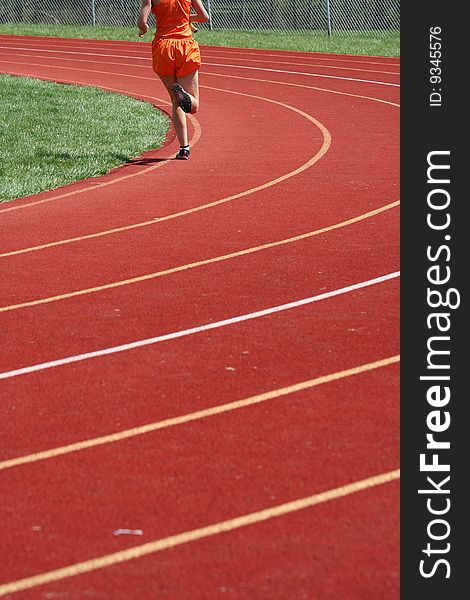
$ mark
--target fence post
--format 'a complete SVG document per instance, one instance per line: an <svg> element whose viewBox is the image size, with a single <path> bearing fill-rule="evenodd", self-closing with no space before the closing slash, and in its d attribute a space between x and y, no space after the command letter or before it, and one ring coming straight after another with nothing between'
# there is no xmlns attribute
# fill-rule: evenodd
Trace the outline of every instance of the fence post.
<svg viewBox="0 0 470 600"><path fill-rule="evenodd" d="M212 30L212 15L211 4L211 0L208 0L208 5L209 23L209 29Z"/></svg>
<svg viewBox="0 0 470 600"><path fill-rule="evenodd" d="M91 10L92 22L92 26L94 27L96 26L96 22L95 5L95 0L91 0Z"/></svg>
<svg viewBox="0 0 470 600"><path fill-rule="evenodd" d="M330 36L332 31L331 18L330 4L330 0L326 0L326 7L327 27L327 31L329 36Z"/></svg>

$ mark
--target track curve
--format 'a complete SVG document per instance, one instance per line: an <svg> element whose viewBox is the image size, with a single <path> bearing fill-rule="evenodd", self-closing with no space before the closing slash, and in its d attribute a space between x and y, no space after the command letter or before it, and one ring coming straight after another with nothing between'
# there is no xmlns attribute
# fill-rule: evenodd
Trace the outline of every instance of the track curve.
<svg viewBox="0 0 470 600"><path fill-rule="evenodd" d="M201 75L201 110L190 122L194 150L188 163L169 160L176 152L176 140L104 176L0 206L2 289L0 320L6 341L0 355L0 390L4 415L0 461L0 480L5 491L1 517L11 525L3 538L0 595L15 598L92 595L107 598L288 598L328 599L399 598L398 466L399 462L399 197L399 59L206 47ZM149 44L0 36L0 72L113 89L167 108L162 86L152 75Z"/></svg>

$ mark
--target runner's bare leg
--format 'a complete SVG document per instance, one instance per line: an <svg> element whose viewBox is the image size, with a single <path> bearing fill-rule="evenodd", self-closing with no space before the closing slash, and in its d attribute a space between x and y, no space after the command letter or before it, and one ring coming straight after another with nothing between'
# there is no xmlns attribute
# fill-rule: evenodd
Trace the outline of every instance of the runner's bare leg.
<svg viewBox="0 0 470 600"><path fill-rule="evenodd" d="M162 82L169 93L172 103L172 118L178 140L181 146L186 146L188 142L186 115L182 109L178 105L177 99L171 89L171 87L177 80L174 75L159 75Z"/></svg>

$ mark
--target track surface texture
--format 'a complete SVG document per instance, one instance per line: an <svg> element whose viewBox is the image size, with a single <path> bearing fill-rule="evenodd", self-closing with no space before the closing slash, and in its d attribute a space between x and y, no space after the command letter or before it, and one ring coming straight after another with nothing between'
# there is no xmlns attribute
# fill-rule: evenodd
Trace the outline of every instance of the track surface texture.
<svg viewBox="0 0 470 600"><path fill-rule="evenodd" d="M190 118L191 160L173 161L178 145L172 131L162 149L145 154L106 175L1 205L1 407L0 470L2 530L0 596L13 599L252 600L390 600L399 598L399 59L202 47L201 111ZM143 99L168 112L166 90L152 73L149 43L0 36L0 72L100 87Z"/></svg>

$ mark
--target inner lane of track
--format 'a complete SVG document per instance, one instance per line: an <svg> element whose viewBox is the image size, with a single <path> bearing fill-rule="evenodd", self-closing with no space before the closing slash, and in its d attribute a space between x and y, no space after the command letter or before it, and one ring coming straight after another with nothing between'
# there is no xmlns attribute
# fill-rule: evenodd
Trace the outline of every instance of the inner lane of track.
<svg viewBox="0 0 470 600"><path fill-rule="evenodd" d="M344 190L341 190L341 203L336 202L332 207L332 200L335 201L336 197L332 199L324 196L331 194L331 190L321 177L322 173L320 172L318 177L312 181L310 173L301 174L305 177L309 177L310 182L315 186L315 194L319 201L313 201L317 199L312 197L313 202L305 202L301 203L297 201L293 207L297 214L299 219L311 220L321 215L323 211L328 211L328 218L331 219L331 212L345 209L349 211L352 203L347 202L347 195L357 195L357 190L363 188L364 192L359 200L363 201L371 197L376 200L376 196L389 197L397 192L396 182L386 178L375 178L380 180L370 183L366 180L361 181L362 177L355 181L344 181ZM282 211L285 206L285 202L282 196L278 202L276 198L272 199L272 192L268 189L261 193L257 193L255 197L249 199L249 216L257 228L257 221L261 222L266 213L266 205L269 200L271 213L270 216L271 220L276 217L281 223L286 224L285 213ZM109 200L110 204L110 208L107 212L105 207L103 207L103 198L100 198L100 205L102 218L107 218L108 214L113 216L120 214L120 210L127 214L130 209L128 202L120 204L116 203L116 199L114 195L110 195ZM75 201L73 197L69 202L65 201L60 206L55 209L55 220L56 228L68 226L66 225L71 222L68 218L69 209L68 204ZM245 204L247 198L243 198L241 201L237 201L234 207L233 218L238 219L241 223L247 216L247 212ZM351 157L351 153L341 156L336 151L334 159L335 163L340 162L344 169L348 168L348 164L352 164L349 168L352 172L354 168L355 157ZM72 228L77 227L78 214L82 210L83 219L86 223L90 222L89 204L81 202L78 210L74 209L76 216L71 226ZM36 215L35 224L42 229L51 229L50 220L47 216L47 207L43 205L37 209L45 211L42 220L39 215ZM13 236L18 236L18 216L11 213L4 216L4 225L8 220L9 215L13 223L11 230ZM160 195L157 202L166 201L167 194L171 197L174 192L174 186L172 186L170 181L165 191L165 197L162 199ZM96 241L106 247L105 255L105 259L108 263L108 254L109 240L101 238ZM324 164L324 169L331 169L332 165L329 161L330 157L326 156L321 160ZM139 257L137 246L135 244L140 232L133 236L134 244L134 253L135 259ZM217 190L220 186L227 179L223 174L223 169L221 175L217 182ZM208 188L202 180L200 191L194 190L197 194L202 196L204 193L204 188ZM139 202L139 206L145 206L147 212L143 215L138 215L148 217L148 202ZM347 114L344 121L343 119L337 126L346 128ZM376 135L370 141L371 148L376 148ZM98 246L94 251L95 256L99 256L103 254ZM223 211L219 211L222 226L225 218ZM160 228L167 223L156 223L151 226ZM361 151L369 152L372 150L362 145ZM181 199L176 193L176 197L172 202L176 203ZM241 208L242 215L237 215L234 211ZM17 286L12 281L11 289L18 290ZM318 172L318 167L322 167L321 163L315 167L315 176ZM144 189L148 193L152 193L153 185L148 192L145 184ZM301 143L297 145L302 149L304 146L301 140L297 140ZM197 182L191 184L191 190L197 186ZM147 236L145 235L140 237L147 243ZM289 225L295 221L293 219L286 221ZM257 144L253 143L250 148L257 148ZM131 187L135 183L131 181L127 184ZM388 188L383 190L384 185L388 182ZM60 220L61 214L61 208L64 215L62 220ZM175 204L167 209L175 209ZM260 215L256 214L256 209L260 210ZM77 233L73 228L69 233ZM273 153L276 148L270 146ZM90 204L97 201L91 199ZM153 177L152 172L147 178ZM355 202L354 208L359 207ZM311 136L309 136L309 143L311 143ZM274 227L274 222L269 224ZM386 135L381 139L387 139ZM302 211L306 214L298 214ZM382 150L387 151L388 147ZM111 204L114 206L111 211ZM96 215L93 221L96 222ZM97 195L101 192L97 190ZM88 240L86 244L91 244ZM17 270L21 273L21 268ZM286 155L285 151L282 155ZM355 176L351 173L351 177ZM32 230L31 226L28 230ZM129 190L124 190L124 193Z"/></svg>

